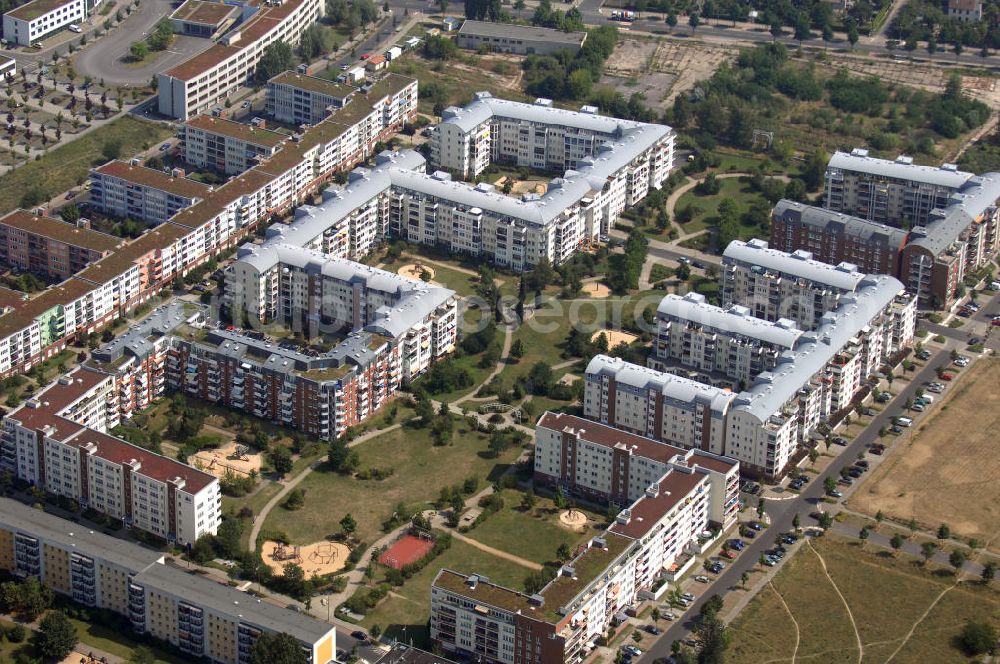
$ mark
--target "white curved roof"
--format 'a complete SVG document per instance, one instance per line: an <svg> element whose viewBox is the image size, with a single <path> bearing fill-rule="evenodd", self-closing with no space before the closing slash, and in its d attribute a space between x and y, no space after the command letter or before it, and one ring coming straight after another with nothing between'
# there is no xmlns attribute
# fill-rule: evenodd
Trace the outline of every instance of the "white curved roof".
<svg viewBox="0 0 1000 664"><path fill-rule="evenodd" d="M724 262L736 262L751 266L758 266L785 276L799 278L847 292L854 292L865 278L865 274L857 270L856 266L848 263L842 263L836 266L813 259L811 253L804 251L798 251L790 253L771 248L766 241L755 239L746 242L735 240L730 243L723 254Z"/></svg>
<svg viewBox="0 0 1000 664"><path fill-rule="evenodd" d="M735 397L733 393L710 385L689 379L685 377L659 371L605 355L597 355L587 364L586 373L596 375L600 374L613 376L617 383L627 385L637 389L659 391L664 397L686 403L697 403L708 404L712 410L724 414Z"/></svg>
<svg viewBox="0 0 1000 664"><path fill-rule="evenodd" d="M658 307L657 312L660 316L680 319L735 336L741 336L759 340L773 345L792 349L804 332L794 326L794 322L783 318L773 322L752 316L746 307L734 305L726 309L707 303L703 295L691 292L682 297L674 294L669 294L663 298Z"/></svg>

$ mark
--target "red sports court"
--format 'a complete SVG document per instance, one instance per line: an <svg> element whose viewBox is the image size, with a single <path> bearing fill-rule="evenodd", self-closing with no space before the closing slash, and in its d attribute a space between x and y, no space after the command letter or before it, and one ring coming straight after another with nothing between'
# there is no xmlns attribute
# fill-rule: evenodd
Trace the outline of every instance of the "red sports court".
<svg viewBox="0 0 1000 664"><path fill-rule="evenodd" d="M410 535L404 535L382 553L379 559L379 564L398 570L404 566L418 561L426 555L433 547L433 541Z"/></svg>

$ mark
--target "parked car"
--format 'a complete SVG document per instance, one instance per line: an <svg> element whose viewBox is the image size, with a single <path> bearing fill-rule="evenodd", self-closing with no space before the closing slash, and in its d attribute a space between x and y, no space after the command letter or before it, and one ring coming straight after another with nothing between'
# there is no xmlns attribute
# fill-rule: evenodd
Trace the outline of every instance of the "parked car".
<svg viewBox="0 0 1000 664"><path fill-rule="evenodd" d="M164 143L160 145L159 150L159 151L163 152L168 150L172 147L170 143Z"/></svg>
<svg viewBox="0 0 1000 664"><path fill-rule="evenodd" d="M841 498L843 497L843 493L837 489L835 488L828 492L829 497L830 496L836 498Z"/></svg>
<svg viewBox="0 0 1000 664"><path fill-rule="evenodd" d="M660 616L664 619L668 621L673 621L676 617L674 613L670 611L661 611Z"/></svg>
<svg viewBox="0 0 1000 664"><path fill-rule="evenodd" d="M635 657L641 656L642 652L640 649L633 645L629 644L622 647L622 651L623 651Z"/></svg>
<svg viewBox="0 0 1000 664"><path fill-rule="evenodd" d="M900 426L909 427L913 424L913 420L911 418L903 416L895 417L895 423Z"/></svg>
<svg viewBox="0 0 1000 664"><path fill-rule="evenodd" d="M709 583L710 579L707 576L703 575L695 575L697 576L693 577L695 581L702 583Z"/></svg>
<svg viewBox="0 0 1000 664"><path fill-rule="evenodd" d="M737 553L732 550L721 551L721 555L729 559L734 559L737 557Z"/></svg>
<svg viewBox="0 0 1000 664"><path fill-rule="evenodd" d="M661 634L662 630L654 625L644 625L644 630L648 633L655 635Z"/></svg>
<svg viewBox="0 0 1000 664"><path fill-rule="evenodd" d="M885 448L883 447L878 447L876 448L871 448L871 453L880 456L884 454Z"/></svg>
<svg viewBox="0 0 1000 664"><path fill-rule="evenodd" d="M692 601L695 599L695 595L693 593L689 592L685 592L681 594L681 598L688 600L688 601Z"/></svg>
<svg viewBox="0 0 1000 664"><path fill-rule="evenodd" d="M868 461L864 460L857 460L854 465L860 468L865 469L869 468L870 465Z"/></svg>
<svg viewBox="0 0 1000 664"><path fill-rule="evenodd" d="M925 410L925 406L921 403L917 403L915 401L911 407L911 410L918 412L924 412Z"/></svg>
<svg viewBox="0 0 1000 664"><path fill-rule="evenodd" d="M848 476L852 478L857 479L861 477L862 473L861 469L856 468L852 468L847 471Z"/></svg>
<svg viewBox="0 0 1000 664"><path fill-rule="evenodd" d="M850 477L843 477L837 480L838 484L846 486L850 486L853 485L853 479Z"/></svg>
<svg viewBox="0 0 1000 664"><path fill-rule="evenodd" d="M75 33L82 33L82 28L77 24L73 23L68 26L69 30Z"/></svg>
<svg viewBox="0 0 1000 664"><path fill-rule="evenodd" d="M848 440L841 436L837 436L832 439L833 443L840 446L845 446L848 444Z"/></svg>
<svg viewBox="0 0 1000 664"><path fill-rule="evenodd" d="M756 521L753 521L748 524L750 528L754 530L759 532L759 531L763 530L763 526L760 522Z"/></svg>
<svg viewBox="0 0 1000 664"><path fill-rule="evenodd" d="M940 378L945 381L952 381L954 377L954 375L950 373L946 372L940 374Z"/></svg>

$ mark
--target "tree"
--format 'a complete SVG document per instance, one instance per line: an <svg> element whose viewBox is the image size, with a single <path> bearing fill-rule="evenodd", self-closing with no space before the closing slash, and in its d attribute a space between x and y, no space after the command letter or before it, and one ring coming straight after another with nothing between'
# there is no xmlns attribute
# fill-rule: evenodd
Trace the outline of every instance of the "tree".
<svg viewBox="0 0 1000 664"><path fill-rule="evenodd" d="M42 620L35 636L34 642L39 654L48 659L61 660L67 657L78 643L78 636L77 629L62 611L50 611Z"/></svg>
<svg viewBox="0 0 1000 664"><path fill-rule="evenodd" d="M869 529L866 525L860 529L858 536L861 542L863 548L866 542L869 537Z"/></svg>
<svg viewBox="0 0 1000 664"><path fill-rule="evenodd" d="M859 39L859 35L857 27L853 21L848 24L847 31L847 37L850 44L852 51Z"/></svg>
<svg viewBox="0 0 1000 664"><path fill-rule="evenodd" d="M899 533L895 533L890 540L890 544L892 548L896 551L900 550L903 545L905 540Z"/></svg>
<svg viewBox="0 0 1000 664"><path fill-rule="evenodd" d="M715 616L707 616L703 614L703 618L699 622L695 629L700 645L697 660L699 664L721 664L729 641L729 637L725 623Z"/></svg>
<svg viewBox="0 0 1000 664"><path fill-rule="evenodd" d="M715 594L706 599L701 608L701 615L704 617L713 618L718 615L719 611L723 608L723 600L719 595Z"/></svg>
<svg viewBox="0 0 1000 664"><path fill-rule="evenodd" d="M741 575L741 584L745 589L750 578L750 575L748 571L744 571Z"/></svg>
<svg viewBox="0 0 1000 664"><path fill-rule="evenodd" d="M564 561L569 560L572 556L571 550L568 543L564 542L559 545L556 554L557 560Z"/></svg>
<svg viewBox="0 0 1000 664"><path fill-rule="evenodd" d="M965 623L960 639L963 649L968 655L972 656L981 655L992 652L996 645L998 638L997 630L988 622L981 622L970 620Z"/></svg>
<svg viewBox="0 0 1000 664"><path fill-rule="evenodd" d="M522 495L522 497L520 505L522 510L526 511L530 511L534 506L536 502L536 497L533 490L529 489Z"/></svg>
<svg viewBox="0 0 1000 664"><path fill-rule="evenodd" d="M818 524L822 529L827 530L833 525L833 517L827 512L821 512L818 518Z"/></svg>
<svg viewBox="0 0 1000 664"><path fill-rule="evenodd" d="M968 558L967 553L961 549L953 549L949 555L949 562L955 569L956 576L961 570Z"/></svg>
<svg viewBox="0 0 1000 664"><path fill-rule="evenodd" d="M800 516L797 512L793 517L792 524L793 528L797 530L800 528L801 522Z"/></svg>
<svg viewBox="0 0 1000 664"><path fill-rule="evenodd" d="M937 539L943 540L951 537L950 527L947 524L941 523L937 531Z"/></svg>
<svg viewBox="0 0 1000 664"><path fill-rule="evenodd" d="M349 512L339 522L341 529L346 535L350 536L354 534L357 528L357 522Z"/></svg>
<svg viewBox="0 0 1000 664"><path fill-rule="evenodd" d="M283 476L292 470L293 464L291 452L286 446L279 444L270 449L268 453L268 460L273 469L279 476Z"/></svg>
<svg viewBox="0 0 1000 664"><path fill-rule="evenodd" d="M758 519L762 519L764 515L766 503L764 497L758 497L757 512Z"/></svg>
<svg viewBox="0 0 1000 664"><path fill-rule="evenodd" d="M824 480L824 491L828 494L832 493L836 488L836 481L833 477L829 476Z"/></svg>
<svg viewBox="0 0 1000 664"><path fill-rule="evenodd" d="M934 555L938 549L938 546L935 542L926 541L921 544L921 553L924 560L924 564L926 565Z"/></svg>
<svg viewBox="0 0 1000 664"><path fill-rule="evenodd" d="M312 24L303 31L299 41L298 49L301 59L308 62L314 60L322 55L326 52L328 47L326 37L322 27L318 24Z"/></svg>
<svg viewBox="0 0 1000 664"><path fill-rule="evenodd" d="M983 565L981 574L981 578L984 585L988 584L995 578L997 567L997 563L991 560Z"/></svg>
<svg viewBox="0 0 1000 664"><path fill-rule="evenodd" d="M446 13L449 5L449 0L436 0L441 13L444 14Z"/></svg>
<svg viewBox="0 0 1000 664"><path fill-rule="evenodd" d="M286 633L274 633L264 632L257 639L250 652L250 664L308 664L308 660L297 639Z"/></svg>
<svg viewBox="0 0 1000 664"><path fill-rule="evenodd" d="M105 142L102 147L102 157L107 161L111 161L119 159L121 155L121 150L122 144L120 139L113 138L106 141Z"/></svg>
<svg viewBox="0 0 1000 664"><path fill-rule="evenodd" d="M283 41L278 40L268 45L265 49L257 65L254 75L255 82L259 85L263 85L271 78L283 72L292 68L294 62L291 47Z"/></svg>
<svg viewBox="0 0 1000 664"><path fill-rule="evenodd" d="M70 203L62 208L60 211L60 217L65 221L69 223L74 223L80 219L81 215L78 206L74 203Z"/></svg>
<svg viewBox="0 0 1000 664"><path fill-rule="evenodd" d="M885 518L885 516L882 510L878 510L875 516L875 521L876 519L877 524L881 525Z"/></svg>
<svg viewBox="0 0 1000 664"><path fill-rule="evenodd" d="M156 664L156 658L152 651L145 646L140 645L133 649L126 664Z"/></svg>
<svg viewBox="0 0 1000 664"><path fill-rule="evenodd" d="M956 61L960 57L964 49L962 42L957 39L953 45L953 51L956 57Z"/></svg>
<svg viewBox="0 0 1000 664"><path fill-rule="evenodd" d="M129 48L129 59L134 62L139 62L145 59L149 53L149 46L144 42L138 41L132 43Z"/></svg>
<svg viewBox="0 0 1000 664"><path fill-rule="evenodd" d="M696 12L692 12L689 17L689 21L688 21L692 34L699 27L700 23L700 15Z"/></svg>

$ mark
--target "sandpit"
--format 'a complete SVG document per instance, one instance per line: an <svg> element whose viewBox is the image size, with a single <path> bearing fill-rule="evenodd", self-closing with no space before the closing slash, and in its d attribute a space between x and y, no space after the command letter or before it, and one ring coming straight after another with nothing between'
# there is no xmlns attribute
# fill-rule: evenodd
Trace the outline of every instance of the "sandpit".
<svg viewBox="0 0 1000 664"><path fill-rule="evenodd" d="M619 330L602 329L595 331L591 338L592 342L597 340L601 334L605 335L607 339L609 349L613 348L620 343L630 344L639 339L637 335Z"/></svg>
<svg viewBox="0 0 1000 664"><path fill-rule="evenodd" d="M398 274L405 277L419 281L423 280L421 277L422 273L426 272L430 275L430 279L433 280L435 273L434 268L418 263L413 264L408 264L403 266L398 269Z"/></svg>
<svg viewBox="0 0 1000 664"><path fill-rule="evenodd" d="M564 510L559 516L560 525L576 532L583 532L587 527L587 517L582 511L576 510Z"/></svg>
<svg viewBox="0 0 1000 664"><path fill-rule="evenodd" d="M251 453L246 447L235 442L229 442L215 449L203 450L189 457L188 462L192 465L219 478L225 478L227 471L240 476L250 475L251 470L260 473L262 462L262 455L258 453Z"/></svg>
<svg viewBox="0 0 1000 664"><path fill-rule="evenodd" d="M606 298L610 296L611 292L610 288L603 284L598 282L590 282L583 285L582 290L583 292L591 297L598 298Z"/></svg>
<svg viewBox="0 0 1000 664"><path fill-rule="evenodd" d="M275 574L282 574L286 564L293 563L299 565L305 573L306 578L316 575L322 575L334 573L342 569L348 561L350 549L343 543L324 541L302 546L283 545L274 541L268 540L263 543L262 549L262 558Z"/></svg>

